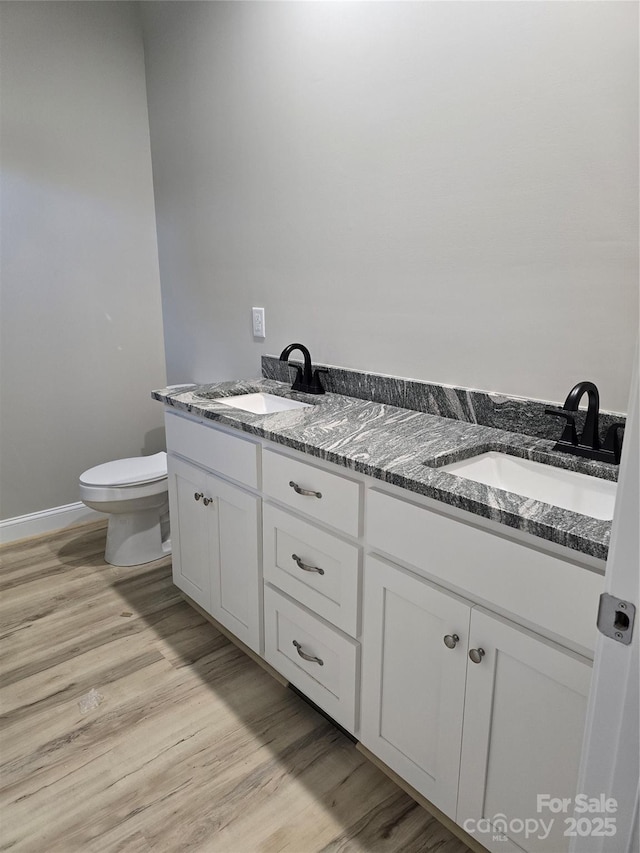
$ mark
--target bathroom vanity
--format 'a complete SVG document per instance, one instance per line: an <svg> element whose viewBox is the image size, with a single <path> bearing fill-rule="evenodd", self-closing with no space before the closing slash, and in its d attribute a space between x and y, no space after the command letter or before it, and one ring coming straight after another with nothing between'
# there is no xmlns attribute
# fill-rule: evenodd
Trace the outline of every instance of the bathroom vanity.
<svg viewBox="0 0 640 853"><path fill-rule="evenodd" d="M267 379L251 383L222 383L202 389L153 393L165 404L174 581L187 598L338 723L417 794L492 851L567 851L565 815L557 815L547 835L528 836L517 820L550 817L537 811L537 794L574 797L610 524L464 480L424 462L466 453L470 448L503 442L519 453L548 454L548 441L331 393L303 408L264 415L229 408L215 399L257 389L292 398L289 386ZM606 466L598 473L615 476Z"/></svg>

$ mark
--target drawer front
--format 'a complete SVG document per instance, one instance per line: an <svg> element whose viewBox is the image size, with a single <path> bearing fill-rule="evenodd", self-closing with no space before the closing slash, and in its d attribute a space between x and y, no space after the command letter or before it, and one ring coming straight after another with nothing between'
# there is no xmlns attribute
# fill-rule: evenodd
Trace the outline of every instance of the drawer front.
<svg viewBox="0 0 640 853"><path fill-rule="evenodd" d="M599 597L604 587L604 577L589 570L439 514L428 509L372 489L367 496L367 536L371 547L408 563L432 577L463 590L466 594L487 602L523 620L533 628L537 626L561 639L567 639L592 652L595 645Z"/></svg>
<svg viewBox="0 0 640 853"><path fill-rule="evenodd" d="M265 449L263 456L263 491L271 497L319 521L326 523L355 537L359 536L360 526L361 484L336 474L331 473L308 464ZM314 493L301 495L296 489Z"/></svg>
<svg viewBox="0 0 640 853"><path fill-rule="evenodd" d="M345 632L355 637L358 632L358 597L360 573L360 549L308 523L295 518L285 511L265 503L263 512L264 534L264 578Z"/></svg>
<svg viewBox="0 0 640 853"><path fill-rule="evenodd" d="M359 644L326 624L267 585L264 593L265 618L265 660L349 732L355 732L356 716L357 681L359 660Z"/></svg>
<svg viewBox="0 0 640 853"><path fill-rule="evenodd" d="M197 423L170 412L165 412L166 439L168 451L178 454L222 475L254 488L258 488L258 474L260 446L254 442L223 432L215 427Z"/></svg>

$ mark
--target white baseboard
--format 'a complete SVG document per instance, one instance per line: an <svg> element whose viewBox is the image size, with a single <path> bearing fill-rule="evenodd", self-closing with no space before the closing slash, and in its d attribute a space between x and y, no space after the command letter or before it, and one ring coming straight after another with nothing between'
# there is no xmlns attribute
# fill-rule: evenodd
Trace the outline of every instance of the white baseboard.
<svg viewBox="0 0 640 853"><path fill-rule="evenodd" d="M41 511L0 521L0 545L74 525L106 518L105 514L90 509L81 502L51 508Z"/></svg>

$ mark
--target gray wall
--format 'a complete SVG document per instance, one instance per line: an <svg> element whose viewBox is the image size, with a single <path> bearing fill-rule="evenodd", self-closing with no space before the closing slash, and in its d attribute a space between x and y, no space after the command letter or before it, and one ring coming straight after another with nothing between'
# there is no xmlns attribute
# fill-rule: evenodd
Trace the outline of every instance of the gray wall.
<svg viewBox="0 0 640 853"><path fill-rule="evenodd" d="M275 353L292 340L305 341L318 361L559 401L578 379L593 379L601 388L603 407L625 411L638 318L637 251L638 8L633 3L255 3L145 2L142 8L168 373L170 381L203 381L258 374L260 354ZM250 306L266 306L267 342L251 339Z"/></svg>
<svg viewBox="0 0 640 853"><path fill-rule="evenodd" d="M162 447L162 408L148 398L151 389L165 384L163 341L142 44L136 5L125 3L0 3L2 73L2 396L1 445L2 519L78 501L77 476L89 466L120 457L152 452Z"/></svg>

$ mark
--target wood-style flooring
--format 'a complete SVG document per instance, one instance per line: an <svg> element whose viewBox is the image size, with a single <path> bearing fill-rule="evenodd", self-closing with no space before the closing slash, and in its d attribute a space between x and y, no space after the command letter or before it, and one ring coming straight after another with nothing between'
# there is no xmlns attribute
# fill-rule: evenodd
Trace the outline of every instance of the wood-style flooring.
<svg viewBox="0 0 640 853"><path fill-rule="evenodd" d="M116 568L104 563L105 527L99 522L2 547L0 618L1 653L0 850L34 853L108 852L303 853L350 851L467 853L469 849L358 752L353 743L291 691L279 684L184 602L171 581L170 558L135 568Z"/></svg>

